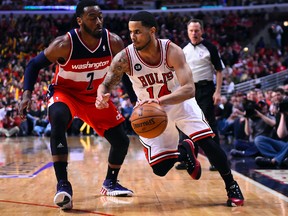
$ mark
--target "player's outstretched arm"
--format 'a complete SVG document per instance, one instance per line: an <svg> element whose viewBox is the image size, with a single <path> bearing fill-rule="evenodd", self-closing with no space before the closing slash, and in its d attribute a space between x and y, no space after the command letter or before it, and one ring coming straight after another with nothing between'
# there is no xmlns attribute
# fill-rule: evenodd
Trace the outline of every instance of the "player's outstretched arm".
<svg viewBox="0 0 288 216"><path fill-rule="evenodd" d="M31 98L34 88L40 69L47 67L51 64L56 62L65 63L67 57L68 57L70 50L70 41L67 35L63 35L58 37L43 51L29 61L25 70L24 77L24 91L22 97L22 99L19 104L18 110L21 118L23 119L26 117L26 113L29 112L31 105Z"/></svg>
<svg viewBox="0 0 288 216"><path fill-rule="evenodd" d="M121 80L124 73L130 73L130 68L127 55L125 51L125 49L124 49L116 55L113 59L108 72L104 80L99 86L97 92L97 96L95 106L99 109L107 108L108 106L108 102L109 98L107 97L107 93L111 92L114 87L118 84L119 84Z"/></svg>

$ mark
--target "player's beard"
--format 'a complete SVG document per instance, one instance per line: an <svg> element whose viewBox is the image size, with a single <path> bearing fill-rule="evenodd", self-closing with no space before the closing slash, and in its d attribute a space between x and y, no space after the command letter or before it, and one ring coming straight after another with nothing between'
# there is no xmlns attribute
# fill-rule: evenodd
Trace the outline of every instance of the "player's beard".
<svg viewBox="0 0 288 216"><path fill-rule="evenodd" d="M84 30L89 34L94 37L98 39L100 39L102 36L102 30L98 31L93 31L89 28L87 26L84 22L83 25L82 24Z"/></svg>
<svg viewBox="0 0 288 216"><path fill-rule="evenodd" d="M140 47L135 47L137 51L140 51L147 47L150 43L151 41L151 37L149 37L149 39L145 45Z"/></svg>

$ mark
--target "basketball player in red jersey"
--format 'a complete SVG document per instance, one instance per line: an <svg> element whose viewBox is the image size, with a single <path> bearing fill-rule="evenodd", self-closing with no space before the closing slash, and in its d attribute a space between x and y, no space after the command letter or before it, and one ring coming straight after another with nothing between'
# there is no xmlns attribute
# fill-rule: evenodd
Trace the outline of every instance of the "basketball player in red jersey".
<svg viewBox="0 0 288 216"><path fill-rule="evenodd" d="M25 119L25 111L30 110L31 100L31 95L40 69L48 66L52 63L57 63L57 68L51 85L49 91L48 113L51 124L51 137L50 142L52 155L57 182L57 191L53 202L62 209L72 209L72 197L73 193L72 188L67 176L67 167L68 151L65 133L75 116L79 117L85 122L95 129L98 135L103 136L110 142L111 146L109 154L107 175L100 192L102 195L115 196L131 196L133 192L119 184L117 180L118 173L127 153L129 144L129 139L126 134L123 126L124 118L117 110L111 101L109 101L109 109L102 110L96 109L95 104L98 86L103 80L108 70L113 56L124 48L123 41L116 35L103 28L103 16L101 11L95 0L81 0L76 9L77 22L81 28L71 30L65 35L58 37L42 52L28 63L25 73L23 98L19 105L20 116Z"/></svg>
<svg viewBox="0 0 288 216"><path fill-rule="evenodd" d="M195 88L192 76L192 72L186 61L182 49L168 39L156 39L157 25L156 20L151 13L145 11L141 11L133 14L129 21L129 25L130 36L133 43L116 55L112 61L111 66L103 83L99 86L96 107L102 109L109 107L108 99L110 95L109 93L116 84L121 81L122 74L128 74L140 104L147 103L157 103L163 106L168 116L168 124L166 129L162 134L155 138L149 139L140 136L140 140L144 146L146 158L156 175L165 176L172 167L176 161L185 161L189 175L194 179L199 179L201 175L201 166L195 155L193 141L202 148L208 158L216 167L225 183L228 197L227 206L240 206L244 204L244 199L239 186L234 179L227 161L226 153L215 142L212 138L214 134L206 121L202 112L195 99ZM179 133L176 126L187 135L191 139L185 139L178 148Z"/></svg>

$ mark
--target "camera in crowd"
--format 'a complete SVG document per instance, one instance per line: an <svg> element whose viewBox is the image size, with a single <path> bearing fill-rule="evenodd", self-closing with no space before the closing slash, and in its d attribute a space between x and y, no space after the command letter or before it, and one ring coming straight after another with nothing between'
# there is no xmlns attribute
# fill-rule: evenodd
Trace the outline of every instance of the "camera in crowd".
<svg viewBox="0 0 288 216"><path fill-rule="evenodd" d="M283 99L283 101L279 103L279 112L288 112L288 98L284 98L286 99Z"/></svg>
<svg viewBox="0 0 288 216"><path fill-rule="evenodd" d="M256 101L246 100L243 104L245 112L245 117L250 118L254 118L256 115L256 110L261 112L262 108L267 105L265 101L259 101L258 103L254 102Z"/></svg>
<svg viewBox="0 0 288 216"><path fill-rule="evenodd" d="M255 101L247 100L243 103L243 104L245 112L245 117L250 118L254 116L255 116L256 113L255 110L257 107L257 105Z"/></svg>

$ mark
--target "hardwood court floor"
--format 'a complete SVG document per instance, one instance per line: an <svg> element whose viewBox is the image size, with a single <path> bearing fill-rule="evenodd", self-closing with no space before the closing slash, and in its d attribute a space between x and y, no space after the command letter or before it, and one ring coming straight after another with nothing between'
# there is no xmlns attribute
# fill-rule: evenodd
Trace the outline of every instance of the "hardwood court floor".
<svg viewBox="0 0 288 216"><path fill-rule="evenodd" d="M74 194L74 209L68 212L61 211L54 205L53 200L56 188L56 182L49 152L49 138L28 137L10 138L0 138L0 216L29 215L35 216L42 215L48 216L63 215L96 215L137 216L142 214L146 216L189 216L193 215L202 216L226 216L234 215L257 216L261 215L270 216L288 216L288 198L269 189L238 173L234 172L234 176L241 187L246 200L243 207L230 208L225 206L227 197L223 182L217 172L208 171L209 164L205 156L199 156L202 166L202 176L200 180L192 180L185 170L179 171L174 168L164 177L159 177L153 174L144 157L141 145L136 137L131 136L131 143L128 154L119 175L120 183L134 191L134 197L126 197L120 198L100 196L99 191L106 174L108 149L109 145L104 138L85 136L87 137L68 137L70 149L69 166L69 178L73 186Z"/></svg>

